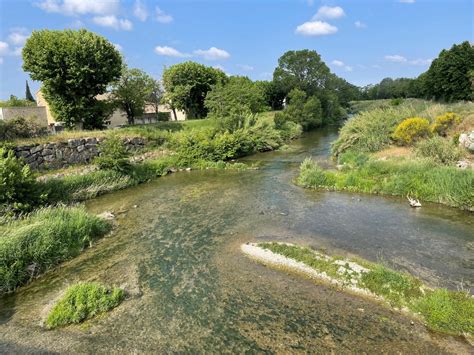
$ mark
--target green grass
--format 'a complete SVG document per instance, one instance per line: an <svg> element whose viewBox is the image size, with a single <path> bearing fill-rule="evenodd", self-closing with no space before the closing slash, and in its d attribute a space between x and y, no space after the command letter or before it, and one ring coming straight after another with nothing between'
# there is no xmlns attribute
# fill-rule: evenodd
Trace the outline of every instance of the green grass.
<svg viewBox="0 0 474 355"><path fill-rule="evenodd" d="M402 196L410 195L423 201L433 202L472 211L474 210L474 170L462 170L455 167L441 166L429 161L400 159L378 160L365 158L357 162L348 162L341 171L329 171L321 169L316 163L306 161L301 164L300 173L296 181L300 185L307 188L323 188L333 190L343 190L355 192ZM360 158L360 154L353 156Z"/></svg>
<svg viewBox="0 0 474 355"><path fill-rule="evenodd" d="M46 320L46 326L50 329L71 324L76 324L106 312L118 306L124 298L124 290L117 288L109 289L98 283L80 283L69 287L66 291L65 294L55 305L49 313Z"/></svg>
<svg viewBox="0 0 474 355"><path fill-rule="evenodd" d="M94 240L106 234L111 228L109 223L95 216L88 214L83 208L75 207L57 207L41 209L25 217L12 221L4 222L0 226L0 294L9 292L26 283L36 276L64 261L76 256Z"/></svg>
<svg viewBox="0 0 474 355"><path fill-rule="evenodd" d="M347 281L349 277L356 280L357 287L365 289L386 300L388 304L398 308L405 307L414 313L421 315L429 328L445 333L457 335L465 334L474 336L474 299L468 292L460 291L452 291L445 289L437 289L433 290L423 285L420 280L408 274L395 271L381 264L373 263L359 259L348 259L338 256L328 256L306 247L271 242L257 243L258 246L297 261L301 262L319 272L324 272L331 277L340 281ZM354 263L368 269L359 273L352 273L348 263ZM339 272L340 265L335 264L337 260L346 262L346 273Z"/></svg>
<svg viewBox="0 0 474 355"><path fill-rule="evenodd" d="M349 151L360 153L376 152L388 147L392 142L391 136L396 128L404 119L417 116L425 118L432 122L436 116L449 112L454 112L464 118L470 115L474 112L474 103L470 102L462 102L450 104L440 104L429 101L416 99L407 99L397 106L390 106L390 100L384 100L362 101L352 103L354 111L358 112L353 118L349 119L341 129L339 137L333 144L332 148L332 152L335 157Z"/></svg>

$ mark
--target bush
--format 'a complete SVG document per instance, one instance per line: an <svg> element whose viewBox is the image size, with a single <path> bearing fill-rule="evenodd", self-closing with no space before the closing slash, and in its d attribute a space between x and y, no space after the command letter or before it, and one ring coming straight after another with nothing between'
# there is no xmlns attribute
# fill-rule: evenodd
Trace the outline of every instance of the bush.
<svg viewBox="0 0 474 355"><path fill-rule="evenodd" d="M130 163L128 159L129 155L125 147L121 138L117 135L111 135L104 140L100 144L100 156L95 159L95 163L102 169L107 170L113 170L119 172L126 173L130 168Z"/></svg>
<svg viewBox="0 0 474 355"><path fill-rule="evenodd" d="M310 158L306 158L300 166L300 173L297 179L297 183L301 186L306 187L311 187L315 188L322 187L329 187L330 181L325 171L321 168Z"/></svg>
<svg viewBox="0 0 474 355"><path fill-rule="evenodd" d="M110 224L96 216L90 215L82 208L59 207L41 209L24 218L12 221L4 225L0 225L0 294L11 291L61 262L76 256L96 238L105 234L110 230Z"/></svg>
<svg viewBox="0 0 474 355"><path fill-rule="evenodd" d="M411 144L421 138L429 137L430 133L430 124L428 120L423 118L416 117L406 119L399 124L395 130L392 137L401 145L407 145Z"/></svg>
<svg viewBox="0 0 474 355"><path fill-rule="evenodd" d="M35 179L30 170L29 166L24 164L17 158L12 150L6 151L0 147L0 213L14 212L13 213L29 211L33 207L39 204L45 196L41 196Z"/></svg>
<svg viewBox="0 0 474 355"><path fill-rule="evenodd" d="M157 115L157 120L160 121L170 121L171 117L171 112L158 112Z"/></svg>
<svg viewBox="0 0 474 355"><path fill-rule="evenodd" d="M46 324L49 329L70 324L78 323L110 310L118 306L124 298L125 295L123 290L118 288L109 289L98 283L81 283L68 287L64 295L56 304L49 313L46 320Z"/></svg>
<svg viewBox="0 0 474 355"><path fill-rule="evenodd" d="M367 111L363 111L347 121L340 131L339 137L332 145L332 155L337 156L347 151L359 152L362 153L375 152L383 149L390 145L392 141L391 136L398 124L406 117L413 115L416 111L411 105L402 105L395 107L388 107L371 109Z"/></svg>
<svg viewBox="0 0 474 355"><path fill-rule="evenodd" d="M0 120L0 140L4 140L4 141L17 139L18 138L34 138L47 135L48 131L46 127L39 125L34 117L28 119L23 117L18 117L8 120Z"/></svg>
<svg viewBox="0 0 474 355"><path fill-rule="evenodd" d="M435 118L435 122L432 124L431 128L432 132L438 134L442 136L445 136L448 130L448 129L457 124L461 123L462 120L460 116L452 112L448 112L443 115L438 116Z"/></svg>
<svg viewBox="0 0 474 355"><path fill-rule="evenodd" d="M432 160L437 163L442 164L448 165L456 162L462 157L462 153L461 149L451 141L445 138L436 136L429 139L420 141L416 144L415 151L416 156L423 158L428 158Z"/></svg>
<svg viewBox="0 0 474 355"><path fill-rule="evenodd" d="M321 104L318 98L314 97L314 96L307 98L306 93L304 91L297 89L293 89L288 95L289 103L285 109L275 115L275 124L276 128L281 128L287 122L294 122L302 126L303 130L307 131L308 130L322 125L323 119Z"/></svg>

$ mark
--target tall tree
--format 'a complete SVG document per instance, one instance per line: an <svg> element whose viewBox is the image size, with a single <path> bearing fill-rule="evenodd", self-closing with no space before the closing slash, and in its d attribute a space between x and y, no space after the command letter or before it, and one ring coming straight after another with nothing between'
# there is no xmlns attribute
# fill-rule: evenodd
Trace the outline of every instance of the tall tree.
<svg viewBox="0 0 474 355"><path fill-rule="evenodd" d="M160 104L164 93L163 92L160 82L157 80L152 79L151 86L150 85L151 90L150 94L147 100L147 103L151 104L154 108L156 115L156 119L158 119L159 107Z"/></svg>
<svg viewBox="0 0 474 355"><path fill-rule="evenodd" d="M428 96L438 100L454 101L455 100L470 100L474 99L474 94L471 81L470 72L474 70L474 47L470 42L466 41L458 45L454 45L448 50L442 50L437 58L432 62L430 67L426 73L424 80L425 89Z"/></svg>
<svg viewBox="0 0 474 355"><path fill-rule="evenodd" d="M27 79L26 81L25 96L26 100L33 102L35 102L35 100L32 94L31 93Z"/></svg>
<svg viewBox="0 0 474 355"><path fill-rule="evenodd" d="M278 61L278 65L274 72L273 77L274 82L278 84L287 94L294 88L298 88L306 92L307 95L313 95L322 90L325 89L330 78L330 71L326 64L321 59L320 55L315 51L306 49L297 51L288 51L281 56Z"/></svg>
<svg viewBox="0 0 474 355"><path fill-rule="evenodd" d="M163 73L163 82L165 90L165 99L172 109L179 109L185 111L189 118L202 118L206 116L207 110L204 105L204 101L207 93L211 90L212 86L227 80L226 75L220 70L190 61L178 64L168 67Z"/></svg>
<svg viewBox="0 0 474 355"><path fill-rule="evenodd" d="M112 98L119 107L126 112L127 118L129 124L134 124L136 117L143 115L147 101L148 101L155 85L155 81L142 70L135 68L130 69L124 66L120 79L113 84L111 94L112 92Z"/></svg>
<svg viewBox="0 0 474 355"><path fill-rule="evenodd" d="M79 30L48 30L34 31L28 39L22 51L23 59L23 69L28 72L33 80L42 81L42 92L57 120L64 122L70 129L80 122L85 129L103 128L106 113L110 111L105 109L105 105L97 100L96 96L105 92L108 85L119 78L121 73L122 61L121 55L110 42L103 37L83 29Z"/></svg>

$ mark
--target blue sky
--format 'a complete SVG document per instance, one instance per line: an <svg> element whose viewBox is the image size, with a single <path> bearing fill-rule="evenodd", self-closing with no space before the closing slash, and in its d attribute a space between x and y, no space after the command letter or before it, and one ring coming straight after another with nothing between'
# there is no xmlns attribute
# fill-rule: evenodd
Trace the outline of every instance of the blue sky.
<svg viewBox="0 0 474 355"><path fill-rule="evenodd" d="M106 37L119 48L129 66L143 69L155 78L160 78L163 67L188 60L192 60L221 68L228 74L248 76L256 80L270 79L278 59L285 51L307 48L318 51L334 73L357 85L375 83L386 77L414 77L427 69L431 59L436 57L441 49L466 40L473 40L473 0L467 0L291 0L94 0L0 0L0 99L7 99L11 93L23 98L25 81L30 76L22 71L21 48L31 31L42 29L86 28ZM36 91L41 83L30 82L30 86Z"/></svg>

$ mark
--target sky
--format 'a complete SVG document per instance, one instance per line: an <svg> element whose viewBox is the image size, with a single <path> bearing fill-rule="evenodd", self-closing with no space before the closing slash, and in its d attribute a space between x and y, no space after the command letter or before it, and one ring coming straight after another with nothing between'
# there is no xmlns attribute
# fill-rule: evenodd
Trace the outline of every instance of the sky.
<svg viewBox="0 0 474 355"><path fill-rule="evenodd" d="M256 80L270 80L279 58L286 50L315 49L334 73L359 86L375 83L386 77L415 77L427 70L431 61L443 49L466 40L474 41L474 23L473 0L229 0L0 0L0 99L7 99L12 94L23 98L25 94L25 80L29 81L33 94L39 89L41 83L32 81L22 69L21 50L31 31L45 29L74 29L85 28L106 37L120 50L128 66L142 69L159 80L164 67L190 60L220 68L229 75L244 75Z"/></svg>

